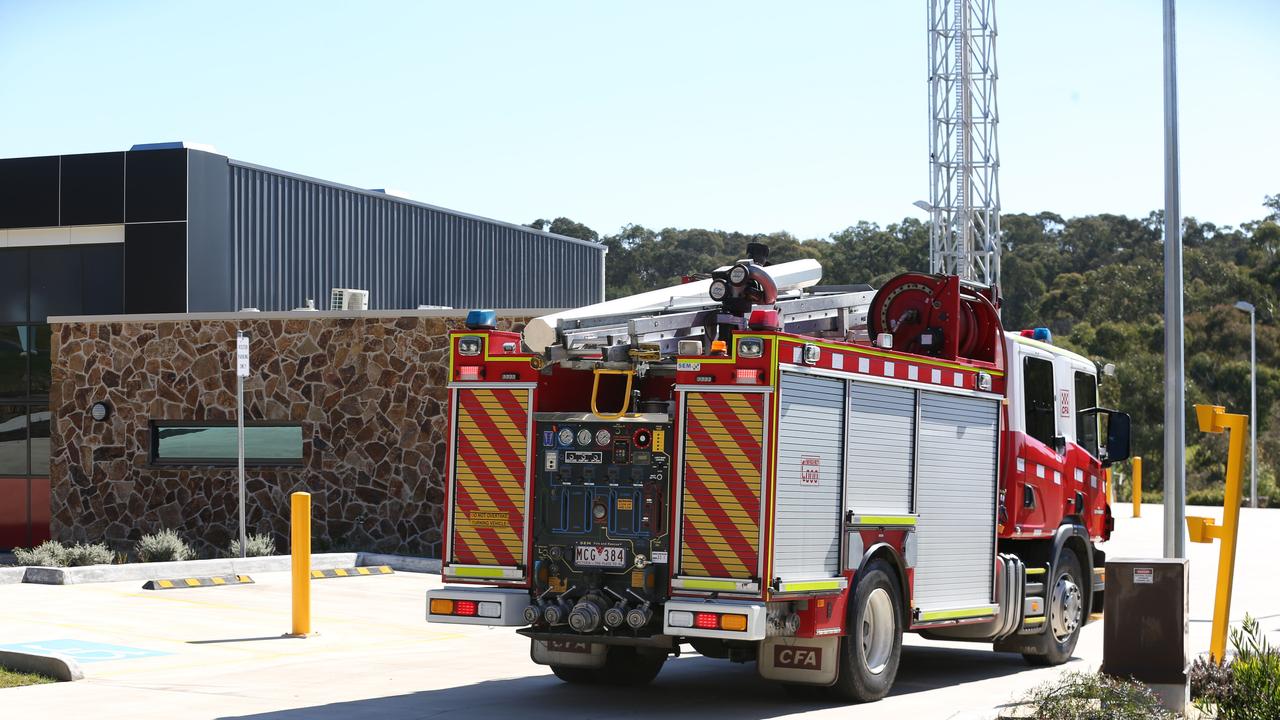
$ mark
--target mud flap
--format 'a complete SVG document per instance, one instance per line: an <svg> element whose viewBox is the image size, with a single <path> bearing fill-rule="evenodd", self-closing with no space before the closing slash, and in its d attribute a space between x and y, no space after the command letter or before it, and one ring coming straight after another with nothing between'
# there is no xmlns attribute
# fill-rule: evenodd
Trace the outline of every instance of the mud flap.
<svg viewBox="0 0 1280 720"><path fill-rule="evenodd" d="M839 667L839 635L817 638L770 637L762 641L757 664L760 677L770 680L825 686L830 686L836 681Z"/></svg>
<svg viewBox="0 0 1280 720"><path fill-rule="evenodd" d="M551 641L531 640L531 659L538 664L594 669L605 667L608 649L605 644L571 641L549 640Z"/></svg>

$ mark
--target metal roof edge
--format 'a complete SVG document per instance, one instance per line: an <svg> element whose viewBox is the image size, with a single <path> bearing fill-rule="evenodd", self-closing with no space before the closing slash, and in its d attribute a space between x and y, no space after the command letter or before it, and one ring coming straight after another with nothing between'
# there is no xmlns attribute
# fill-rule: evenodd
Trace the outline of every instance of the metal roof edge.
<svg viewBox="0 0 1280 720"><path fill-rule="evenodd" d="M464 319L469 311L464 309L440 310L421 310L315 311L263 311L172 313L151 313L108 315L53 316L46 319L50 325L80 323L219 321L341 319L449 318ZM494 309L498 317L538 317L559 312L563 309L545 308L511 308L507 309Z"/></svg>
<svg viewBox="0 0 1280 720"><path fill-rule="evenodd" d="M390 202L412 205L456 216L493 224L537 234L554 239L595 248L607 254L608 248L602 243L588 241L553 233L519 224L494 219L450 209L372 189L362 188L257 164L228 158L228 164L269 173L281 176L341 189Z"/></svg>

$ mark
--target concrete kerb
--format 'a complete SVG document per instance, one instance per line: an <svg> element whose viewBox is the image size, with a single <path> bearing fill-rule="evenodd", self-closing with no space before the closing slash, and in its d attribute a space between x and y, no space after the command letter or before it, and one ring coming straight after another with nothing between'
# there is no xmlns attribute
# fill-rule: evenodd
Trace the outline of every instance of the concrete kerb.
<svg viewBox="0 0 1280 720"><path fill-rule="evenodd" d="M36 673L57 679L64 682L82 680L84 676L78 664L74 659L56 653L38 654L0 649L0 666L19 672Z"/></svg>
<svg viewBox="0 0 1280 720"><path fill-rule="evenodd" d="M263 557L106 565L96 565L64 568L32 566L26 567L0 568L0 583L27 583L55 585L214 576L221 575L241 575L257 572L288 571L291 566L291 557L287 555ZM320 570L375 565L387 565L398 571L439 574L442 562L438 559L361 552L357 553L324 553L311 555L311 568Z"/></svg>
<svg viewBox="0 0 1280 720"><path fill-rule="evenodd" d="M0 567L0 585L5 584L23 583L27 567L18 566L16 567Z"/></svg>

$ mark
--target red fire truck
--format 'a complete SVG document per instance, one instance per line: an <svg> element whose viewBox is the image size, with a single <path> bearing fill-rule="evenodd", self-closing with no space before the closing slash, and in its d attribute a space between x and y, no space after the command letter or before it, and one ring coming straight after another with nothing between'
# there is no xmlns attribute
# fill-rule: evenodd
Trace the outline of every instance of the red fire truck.
<svg viewBox="0 0 1280 720"><path fill-rule="evenodd" d="M767 265L767 249L754 244L743 259L687 284L536 319L521 334L495 330L492 312L472 311L467 329L450 334L450 428L443 589L428 591L428 621L514 627L531 639L531 657L569 683L643 684L656 676L666 659L687 646L704 656L757 664L759 675L789 687L826 686L838 697L866 702L884 697L895 679L904 631L937 639L985 642L1041 665L1069 659L1083 624L1101 608L1103 554L1094 544L1109 537L1113 524L1104 489L1104 467L1128 456L1129 416L1098 406L1099 366L1053 344L1047 330L1004 332L991 291L948 276L906 273L881 286L822 287L814 260Z"/></svg>

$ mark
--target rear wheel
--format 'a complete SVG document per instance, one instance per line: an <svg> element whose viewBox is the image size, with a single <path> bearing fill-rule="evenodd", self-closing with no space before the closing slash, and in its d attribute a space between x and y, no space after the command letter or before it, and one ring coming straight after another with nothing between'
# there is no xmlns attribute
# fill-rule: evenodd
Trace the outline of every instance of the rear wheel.
<svg viewBox="0 0 1280 720"><path fill-rule="evenodd" d="M1064 547L1060 552L1054 567L1054 579L1048 590L1047 606L1048 613L1047 626L1037 640L1037 652L1022 654L1029 664L1040 666L1051 666L1060 665L1070 659L1078 641L1080 630L1084 623L1086 596L1082 569L1075 553Z"/></svg>
<svg viewBox="0 0 1280 720"><path fill-rule="evenodd" d="M875 561L870 564L857 581L853 597L848 632L841 640L838 677L830 691L838 698L859 702L875 701L884 697L892 687L900 660L903 626L900 592L894 572L885 562Z"/></svg>

